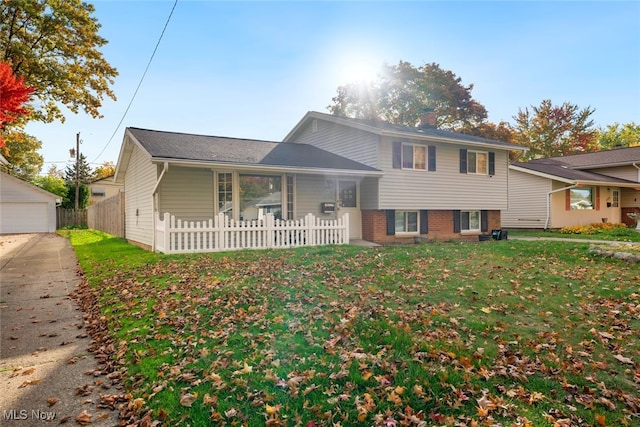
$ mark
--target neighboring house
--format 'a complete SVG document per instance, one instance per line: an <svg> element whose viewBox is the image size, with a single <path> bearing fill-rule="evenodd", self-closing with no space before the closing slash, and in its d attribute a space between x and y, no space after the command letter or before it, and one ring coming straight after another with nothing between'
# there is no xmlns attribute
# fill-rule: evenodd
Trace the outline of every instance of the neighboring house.
<svg viewBox="0 0 640 427"><path fill-rule="evenodd" d="M116 183L113 176L109 176L92 182L88 184L90 197L89 201L90 205L94 205L94 204L114 196L118 195L123 189L123 183Z"/></svg>
<svg viewBox="0 0 640 427"><path fill-rule="evenodd" d="M0 234L37 233L56 232L56 206L62 202L60 197L0 171Z"/></svg>
<svg viewBox="0 0 640 427"><path fill-rule="evenodd" d="M550 229L601 222L624 223L630 226L636 223L626 214L640 211L640 146L596 152L534 160L524 163L517 162L510 166L509 185L509 209L503 213L503 226L507 228Z"/></svg>
<svg viewBox="0 0 640 427"><path fill-rule="evenodd" d="M153 249L156 213L169 213L185 221L203 221L222 213L235 220L259 218L268 211L287 219L299 219L310 213L321 218L334 219L348 212L350 238L382 243L413 241L419 237L431 239L473 238L501 227L501 211L508 209L507 182L510 151L525 149L511 144L435 129L423 121L423 125L415 128L339 117L309 111L281 143L127 128L117 164L115 182L124 184L126 212L126 237L131 241Z"/></svg>

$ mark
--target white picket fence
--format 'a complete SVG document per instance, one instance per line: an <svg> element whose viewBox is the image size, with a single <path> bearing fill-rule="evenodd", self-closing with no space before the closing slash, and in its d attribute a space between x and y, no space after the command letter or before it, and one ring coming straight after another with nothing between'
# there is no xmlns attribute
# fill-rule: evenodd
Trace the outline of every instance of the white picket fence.
<svg viewBox="0 0 640 427"><path fill-rule="evenodd" d="M156 211L155 242L155 251L168 254L223 251L251 249L281 248L349 243L349 218L347 213L340 218L332 220L319 219L310 213L300 220L276 220L272 214L266 214L263 220L234 221L222 213L207 221L183 221L168 213L160 217L160 213Z"/></svg>

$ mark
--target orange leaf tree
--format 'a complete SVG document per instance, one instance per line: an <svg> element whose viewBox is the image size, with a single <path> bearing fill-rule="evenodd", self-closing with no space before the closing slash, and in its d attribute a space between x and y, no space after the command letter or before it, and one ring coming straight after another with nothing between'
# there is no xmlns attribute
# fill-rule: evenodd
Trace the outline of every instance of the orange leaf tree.
<svg viewBox="0 0 640 427"><path fill-rule="evenodd" d="M23 78L15 76L9 64L5 62L0 62L0 130L4 129L6 124L13 122L21 116L29 114L29 112L23 105L28 102L30 95L34 90L33 87L25 86ZM4 142L0 133L0 147L4 147Z"/></svg>

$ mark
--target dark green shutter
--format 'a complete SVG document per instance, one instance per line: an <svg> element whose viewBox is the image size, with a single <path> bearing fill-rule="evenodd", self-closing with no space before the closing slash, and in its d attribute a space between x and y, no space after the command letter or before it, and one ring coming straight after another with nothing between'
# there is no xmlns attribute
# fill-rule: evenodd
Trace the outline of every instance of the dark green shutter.
<svg viewBox="0 0 640 427"><path fill-rule="evenodd" d="M386 231L387 235L395 235L395 210L386 210Z"/></svg>
<svg viewBox="0 0 640 427"><path fill-rule="evenodd" d="M402 143L400 142L393 142L392 145L392 167L395 168L401 168L402 166Z"/></svg>
<svg viewBox="0 0 640 427"><path fill-rule="evenodd" d="M428 171L435 171L436 169L436 147L434 146L428 146Z"/></svg>
<svg viewBox="0 0 640 427"><path fill-rule="evenodd" d="M453 224L454 232L458 234L461 230L461 211L459 210L454 210L453 213Z"/></svg>
<svg viewBox="0 0 640 427"><path fill-rule="evenodd" d="M467 150L465 149L461 149L459 150L460 154L460 173L467 173Z"/></svg>
<svg viewBox="0 0 640 427"><path fill-rule="evenodd" d="M420 234L428 234L428 211L426 210L421 210L420 213Z"/></svg>
<svg viewBox="0 0 640 427"><path fill-rule="evenodd" d="M488 211L486 210L481 210L481 231L483 232L487 232L488 230Z"/></svg>
<svg viewBox="0 0 640 427"><path fill-rule="evenodd" d="M489 166L488 164L489 170L489 175L493 176L494 174L495 176L495 152L489 152Z"/></svg>

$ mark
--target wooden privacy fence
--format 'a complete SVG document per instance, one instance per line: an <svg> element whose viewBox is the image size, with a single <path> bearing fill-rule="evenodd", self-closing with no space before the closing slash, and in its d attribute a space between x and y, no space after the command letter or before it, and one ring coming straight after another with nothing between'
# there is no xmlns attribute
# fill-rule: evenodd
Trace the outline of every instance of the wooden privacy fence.
<svg viewBox="0 0 640 427"><path fill-rule="evenodd" d="M272 214L268 214L261 220L234 221L222 213L207 221L182 221L167 213L162 216L156 211L155 242L155 250L166 254L223 251L232 250L278 248L327 245L332 244L349 244L349 219L346 213L340 219L328 220L319 219L310 213L300 220L276 220Z"/></svg>
<svg viewBox="0 0 640 427"><path fill-rule="evenodd" d="M87 226L87 209L67 209L58 207L56 210L56 228L59 229L66 227L73 226Z"/></svg>
<svg viewBox="0 0 640 427"><path fill-rule="evenodd" d="M121 238L125 238L124 193L121 192L117 195L106 199L88 208L87 222L88 228L105 232Z"/></svg>

